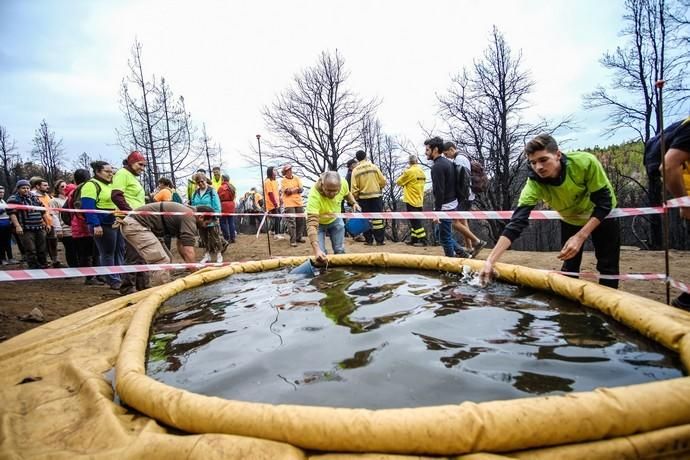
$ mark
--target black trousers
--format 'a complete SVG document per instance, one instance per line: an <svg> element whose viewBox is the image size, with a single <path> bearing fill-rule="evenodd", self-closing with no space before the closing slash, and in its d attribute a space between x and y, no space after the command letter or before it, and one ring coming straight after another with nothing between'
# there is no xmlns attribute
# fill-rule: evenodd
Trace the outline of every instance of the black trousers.
<svg viewBox="0 0 690 460"><path fill-rule="evenodd" d="M75 244L71 236L63 236L61 240L65 250L65 256L68 267L78 267L79 262L77 249Z"/></svg>
<svg viewBox="0 0 690 460"><path fill-rule="evenodd" d="M371 227L372 228L363 233L367 243L372 243L374 238L378 244L384 243L385 234L384 233L385 224L382 219L371 219ZM381 197L375 197L377 198L361 199L357 200L362 209L363 212L383 212L383 203Z"/></svg>
<svg viewBox="0 0 690 460"><path fill-rule="evenodd" d="M409 219L410 225L411 243L426 243L426 232L421 219ZM415 207L406 202L406 208L408 212L420 212L424 209L421 207Z"/></svg>
<svg viewBox="0 0 690 460"><path fill-rule="evenodd" d="M92 236L84 237L72 238L72 242L74 245L77 253L78 263L78 267L87 267L98 266L97 262L98 258L96 247ZM92 279L94 276L86 276L86 279Z"/></svg>
<svg viewBox="0 0 690 460"><path fill-rule="evenodd" d="M6 225L4 226L0 226L0 260L8 260L13 258L12 249L11 247L12 229L11 225Z"/></svg>
<svg viewBox="0 0 690 460"><path fill-rule="evenodd" d="M600 274L613 275L619 275L620 247L620 229L618 220L614 218L610 219L606 219L592 232L591 236L597 261L596 267ZM584 245L573 259L564 261L561 270L569 272L579 272L581 264ZM561 221L561 245L563 246L569 238L576 234L583 227L574 225ZM599 284L617 289L619 284L619 280L600 279Z"/></svg>

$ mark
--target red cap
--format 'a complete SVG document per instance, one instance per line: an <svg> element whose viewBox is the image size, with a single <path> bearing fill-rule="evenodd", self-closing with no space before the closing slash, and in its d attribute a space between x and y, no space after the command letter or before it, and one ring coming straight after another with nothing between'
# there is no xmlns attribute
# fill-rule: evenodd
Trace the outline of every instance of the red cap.
<svg viewBox="0 0 690 460"><path fill-rule="evenodd" d="M146 162L146 160L144 156L138 151L132 151L127 158L127 164L130 165L140 162Z"/></svg>

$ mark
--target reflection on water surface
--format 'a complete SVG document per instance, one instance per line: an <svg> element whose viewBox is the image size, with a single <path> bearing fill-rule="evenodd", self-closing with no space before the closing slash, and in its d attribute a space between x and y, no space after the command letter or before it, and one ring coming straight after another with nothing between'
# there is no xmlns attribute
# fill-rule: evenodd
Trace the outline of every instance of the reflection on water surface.
<svg viewBox="0 0 690 460"><path fill-rule="evenodd" d="M527 396L589 390L602 386L617 386L682 376L677 356L601 314L555 296L500 283L484 289L468 285L454 275L360 268L336 268L311 279L299 278L280 271L240 275L180 294L162 306L153 326L148 359L148 375L171 385L203 394L240 400L345 407L382 408L409 407L518 398Z"/></svg>

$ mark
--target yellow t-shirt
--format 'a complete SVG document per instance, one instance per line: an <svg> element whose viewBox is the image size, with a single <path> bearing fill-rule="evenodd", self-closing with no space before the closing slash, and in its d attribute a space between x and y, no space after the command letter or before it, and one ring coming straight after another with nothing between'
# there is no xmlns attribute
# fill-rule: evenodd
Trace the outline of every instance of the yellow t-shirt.
<svg viewBox="0 0 690 460"><path fill-rule="evenodd" d="M276 180L266 179L264 183L264 191L266 211L270 211L276 208L270 198L269 195L270 192L273 192L275 200L279 204L278 182Z"/></svg>
<svg viewBox="0 0 690 460"><path fill-rule="evenodd" d="M341 188L334 198L328 198L319 193L315 185L311 188L308 197L306 210L307 214L320 214L319 224L323 225L327 225L335 221L336 217L325 215L324 214L341 212L341 204L343 199L348 195L350 191L346 180L341 180Z"/></svg>
<svg viewBox="0 0 690 460"><path fill-rule="evenodd" d="M300 179L294 175L291 179L284 177L281 181L281 189L283 193L283 203L285 207L299 207L303 206L303 202L301 193L293 193L289 195L286 192L287 189L301 189L302 185Z"/></svg>
<svg viewBox="0 0 690 460"><path fill-rule="evenodd" d="M145 204L145 192L137 176L136 176L126 168L124 167L118 170L113 177L112 184L112 190L118 190L122 191L126 202L133 209L137 209Z"/></svg>

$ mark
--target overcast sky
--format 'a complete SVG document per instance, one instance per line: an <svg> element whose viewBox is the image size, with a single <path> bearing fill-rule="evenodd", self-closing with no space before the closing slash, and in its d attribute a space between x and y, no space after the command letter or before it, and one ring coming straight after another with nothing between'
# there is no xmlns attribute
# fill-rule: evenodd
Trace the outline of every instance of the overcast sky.
<svg viewBox="0 0 690 460"><path fill-rule="evenodd" d="M208 133L224 147L223 166L239 184L240 192L253 183L251 176L259 170L242 167L241 153L248 152L258 132L267 137L259 111L289 85L293 76L306 66L314 65L321 51L339 49L351 74L350 88L365 98L377 97L383 100L378 113L386 133L405 136L421 146L424 136L419 123L430 129L438 125L436 95L448 88L451 78L485 50L493 24L497 26L515 53L522 51L524 67L536 82L529 115L556 118L574 114L582 129L568 135L570 148L609 144L633 136L629 132L605 139L600 115L582 110L582 96L608 79L598 60L605 51L614 49L621 41L623 1L595 0L448 1L250 1L42 1L0 0L0 122L16 140L21 153L29 152L33 133L43 118L57 134L71 160L84 151L119 163L123 153L115 143L115 130L123 121L118 105L119 84L128 71L127 62L135 36L142 42L145 74L165 77L177 96L182 94L196 124L206 123Z"/></svg>

